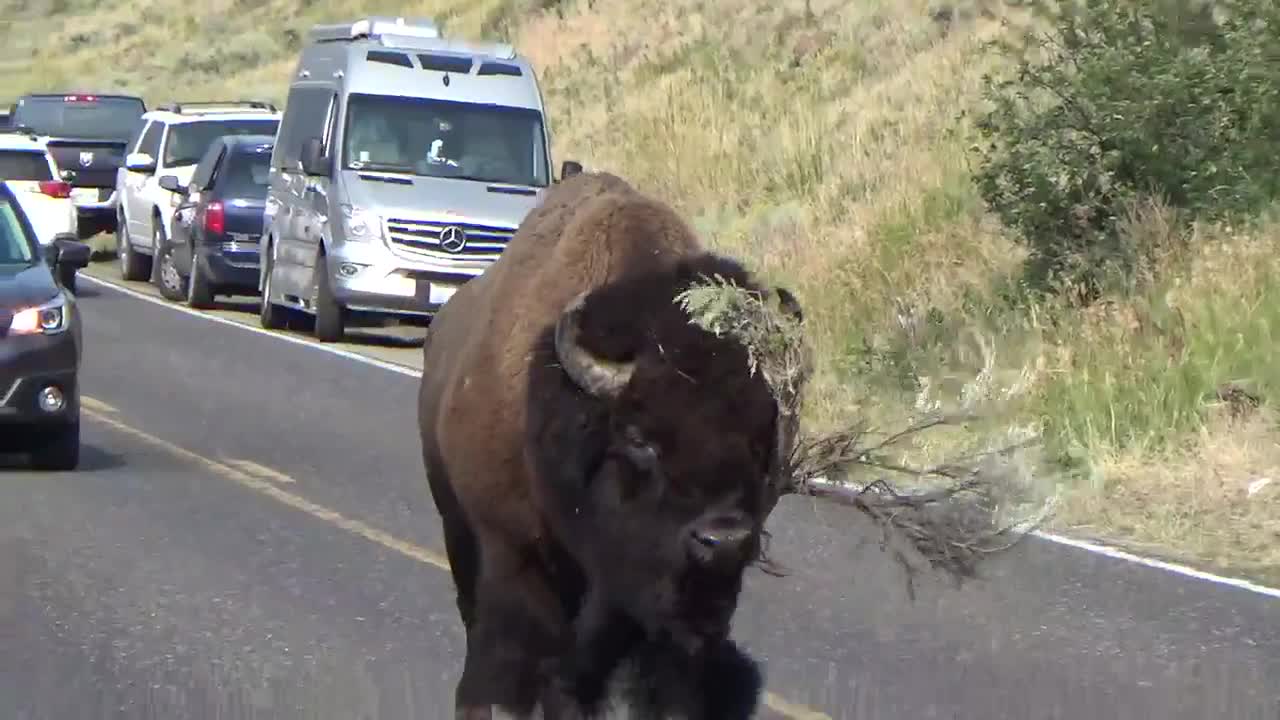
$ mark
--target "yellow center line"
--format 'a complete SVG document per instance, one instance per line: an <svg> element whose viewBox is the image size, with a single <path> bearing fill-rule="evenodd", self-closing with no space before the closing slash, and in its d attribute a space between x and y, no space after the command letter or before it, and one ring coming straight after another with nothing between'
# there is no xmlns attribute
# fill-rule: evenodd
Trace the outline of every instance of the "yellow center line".
<svg viewBox="0 0 1280 720"><path fill-rule="evenodd" d="M235 462L243 467L265 470L267 475L281 483L280 476L293 483L292 478L264 466L244 460L221 462L203 456L108 416L117 411L109 405L88 397L81 397L82 412L93 420L208 470L218 476L276 500L288 506L427 565L446 571L450 569L447 558L436 552L401 539L287 491L265 479L228 463ZM773 692L765 691L763 699L765 706L791 720L831 720L829 715L789 701Z"/></svg>
<svg viewBox="0 0 1280 720"><path fill-rule="evenodd" d="M267 466L262 465L247 459L240 459L224 458L223 463L260 478L287 484L295 484L296 480L290 476Z"/></svg>

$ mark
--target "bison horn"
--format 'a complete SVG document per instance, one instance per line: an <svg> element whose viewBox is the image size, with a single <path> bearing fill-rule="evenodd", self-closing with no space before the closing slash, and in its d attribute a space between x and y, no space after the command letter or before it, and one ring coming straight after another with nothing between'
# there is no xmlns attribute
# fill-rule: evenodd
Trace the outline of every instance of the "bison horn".
<svg viewBox="0 0 1280 720"><path fill-rule="evenodd" d="M594 396L609 399L616 397L627 384L634 368L634 363L620 363L594 356L578 343L580 315L587 293L583 292L574 298L565 308L555 327L555 349L562 368L577 385Z"/></svg>

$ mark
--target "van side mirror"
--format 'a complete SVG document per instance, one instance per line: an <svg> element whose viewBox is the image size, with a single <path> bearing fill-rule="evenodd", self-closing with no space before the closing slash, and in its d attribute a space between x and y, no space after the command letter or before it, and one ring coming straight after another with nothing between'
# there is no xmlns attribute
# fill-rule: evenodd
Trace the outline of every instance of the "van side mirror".
<svg viewBox="0 0 1280 720"><path fill-rule="evenodd" d="M312 137L303 142L301 160L303 172L308 175L317 176L328 176L330 172L329 159L324 155L321 138Z"/></svg>
<svg viewBox="0 0 1280 720"><path fill-rule="evenodd" d="M571 160L567 160L562 163L560 177L561 180L566 179L582 172L583 168L582 164L579 162Z"/></svg>

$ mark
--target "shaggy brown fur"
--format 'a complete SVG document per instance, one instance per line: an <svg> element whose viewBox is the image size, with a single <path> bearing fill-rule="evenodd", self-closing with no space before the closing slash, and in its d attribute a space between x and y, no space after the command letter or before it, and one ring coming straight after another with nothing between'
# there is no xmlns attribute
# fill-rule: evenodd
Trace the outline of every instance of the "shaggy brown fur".
<svg viewBox="0 0 1280 720"><path fill-rule="evenodd" d="M599 461L567 456L605 453L604 445L576 448L575 432L556 425L558 414L597 418L583 433L593 438L612 431L600 414L634 412L654 396L653 385L680 379L663 363L642 366L634 383L650 383L643 396L624 398L620 409L583 394L555 368L551 331L569 302L584 291L613 288L584 313L583 328L597 344L610 342L610 332L634 346L636 332L662 332L686 361L716 368L712 383L681 390L703 427L726 427L725 448L712 471L728 470L729 491L742 505L717 504L715 511L754 513L774 433L773 402L762 380L748 377L743 350L680 321L668 285L703 269L752 281L733 261L707 254L688 225L670 207L641 194L615 175L582 173L553 186L521 226L498 261L480 277L464 285L434 318L426 345L419 407L425 468L443 523L461 614L468 631L468 654L456 704L479 718L490 703L527 713L539 697L547 717L571 717L574 702L593 704L613 664L632 647L638 628L610 620L619 610L588 591L593 582L579 549L565 547L565 519L575 503L591 503L572 472L599 473ZM753 664L722 638L714 642L695 671L711 689L661 688L655 692L679 695L696 716L746 717L759 685ZM736 600L739 566L717 581L689 574L688 587L726 587L693 602L714 603L714 613ZM669 556L683 555L697 508L662 531L675 540ZM553 687L550 678L563 673L592 675L589 690L567 690L573 702ZM591 605L588 638L575 637L571 628L585 601ZM606 658L602 670L574 665L584 654ZM679 407L666 407L651 421L680 422ZM617 294L636 281L636 309ZM720 376L735 390L733 399L716 394ZM552 479L562 451L567 475ZM633 313L615 321L597 314L609 306L608 313ZM535 405L537 428L532 428L526 398ZM647 540L640 520L629 537ZM540 658L554 666L530 667L529 657ZM662 329L640 330L649 322L666 322ZM650 439L661 436L657 428L644 428ZM530 377L542 384L531 391ZM662 447L656 439L645 450Z"/></svg>

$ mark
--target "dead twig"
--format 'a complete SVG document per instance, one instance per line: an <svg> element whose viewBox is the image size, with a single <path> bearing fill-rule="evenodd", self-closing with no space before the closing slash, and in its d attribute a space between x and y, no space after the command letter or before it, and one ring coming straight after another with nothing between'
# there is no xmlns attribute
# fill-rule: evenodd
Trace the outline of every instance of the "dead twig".
<svg viewBox="0 0 1280 720"><path fill-rule="evenodd" d="M875 441L869 428L860 423L847 430L818 437L804 437L799 427L801 398L813 364L799 323L765 303L761 297L718 278L710 278L684 292L677 299L698 326L717 335L732 335L746 346L752 371L761 370L778 400L782 430L777 448L780 456L774 470L774 501L790 494L818 498L859 510L881 528L881 550L888 550L893 537L903 538L931 566L947 573L958 583L975 576L980 560L1014 547L1029 530L1040 526L1048 516L1048 504L1029 522L1003 523L998 520L1011 486L988 465L1033 445L1033 438L924 467L916 467L889 457L891 451L930 430L978 419L974 412L929 415ZM901 493L883 475L860 487L841 481L855 470L906 475L918 483L929 480L942 481L943 486ZM896 547L891 554L907 573L907 592L914 598L914 579L918 571Z"/></svg>

